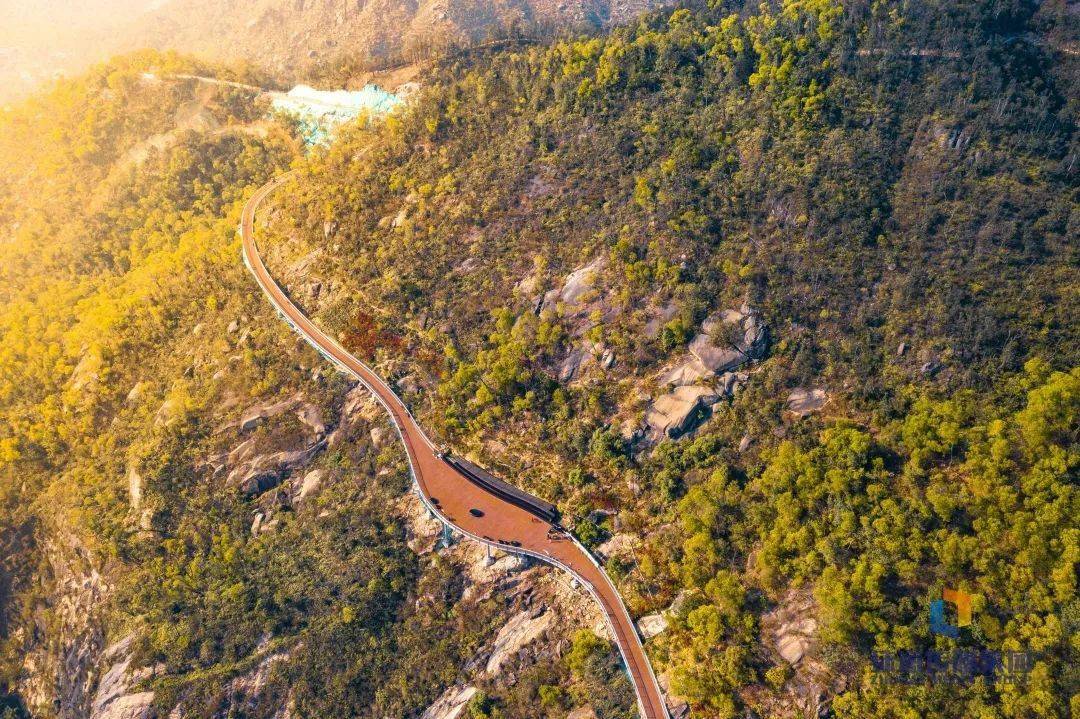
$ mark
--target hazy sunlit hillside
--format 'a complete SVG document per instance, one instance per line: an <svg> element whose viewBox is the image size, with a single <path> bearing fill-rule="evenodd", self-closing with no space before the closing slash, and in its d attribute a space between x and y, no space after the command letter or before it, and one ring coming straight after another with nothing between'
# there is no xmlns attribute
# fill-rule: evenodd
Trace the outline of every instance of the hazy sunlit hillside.
<svg viewBox="0 0 1080 719"><path fill-rule="evenodd" d="M2 73L30 75L0 113L0 719L749 719L756 717L1059 719L1080 716L1080 142L1076 8L1066 2L733 0L651 10L636 2L438 2L274 0L22 4L3 0ZM374 58L401 67L364 88ZM487 36L536 32L521 43L484 43ZM34 85L63 66L69 78Z"/></svg>

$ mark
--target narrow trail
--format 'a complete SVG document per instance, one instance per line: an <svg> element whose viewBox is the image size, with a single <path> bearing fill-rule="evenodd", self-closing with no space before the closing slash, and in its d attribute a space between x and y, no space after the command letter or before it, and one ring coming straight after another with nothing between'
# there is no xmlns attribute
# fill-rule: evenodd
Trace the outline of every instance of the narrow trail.
<svg viewBox="0 0 1080 719"><path fill-rule="evenodd" d="M255 216L261 202L290 177L287 172L258 189L245 205L240 226L244 262L281 316L308 342L334 364L363 383L388 412L406 450L415 489L427 508L445 523L475 541L506 551L536 558L568 572L588 590L601 609L634 688L642 719L670 719L668 709L634 624L615 587L597 561L569 532L551 521L540 508L547 504L518 490L500 491L497 483L478 481L459 461L448 460L430 440L395 392L369 367L318 328L286 294L266 269L255 242Z"/></svg>

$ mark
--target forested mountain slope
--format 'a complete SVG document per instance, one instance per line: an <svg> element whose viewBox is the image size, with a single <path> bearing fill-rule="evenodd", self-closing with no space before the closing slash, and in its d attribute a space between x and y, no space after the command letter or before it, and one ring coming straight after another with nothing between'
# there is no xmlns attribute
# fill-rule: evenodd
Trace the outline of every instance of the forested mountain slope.
<svg viewBox="0 0 1080 719"><path fill-rule="evenodd" d="M259 80L176 56L149 53L118 59L13 110L0 123L0 556L0 714L14 716L111 719L160 716L414 716L464 679L484 676L487 662L515 657L520 645L495 638L506 623L531 632L533 655L514 662L516 675L535 683L568 687L564 701L586 695L607 712L626 716L634 700L607 644L583 633L572 666L556 642L597 620L543 570L507 561L487 567L482 553L463 545L433 552L439 532L408 498L405 459L377 405L331 369L275 316L242 266L236 228L242 203L250 191L290 165L301 149L289 126L265 120L266 109L244 90L159 79L183 72Z"/></svg>
<svg viewBox="0 0 1080 719"><path fill-rule="evenodd" d="M648 644L673 692L701 716L792 713L829 705L840 716L1066 716L1077 700L1078 388L1076 56L1068 42L1074 18L1063 4L922 3L902 5L794 1L659 14L603 37L446 65L406 113L371 131L359 129L304 166L291 189L281 193L276 266L299 300L358 354L372 356L406 388L407 401L451 444L560 505L579 536L599 547L637 614L665 610L670 627ZM928 629L929 606L949 587L974 595L975 619L958 646L1032 652L1039 660L1022 680L896 683L872 668L871 654L957 647Z"/></svg>
<svg viewBox="0 0 1080 719"><path fill-rule="evenodd" d="M727 3L648 16L608 36L459 58L433 70L407 108L381 124L352 128L325 150L303 154L292 132L243 91L160 79L178 71L274 82L169 54L122 57L2 115L0 130L0 693L9 716L418 717L428 708L475 717L632 717L633 697L585 597L549 572L440 542L410 496L404 457L378 408L293 335L259 295L241 263L235 230L243 198L276 173L296 167L295 181L275 194L260 234L271 268L321 324L393 382L434 437L560 506L566 524L603 559L650 639L645 644L676 708L698 716L1066 717L1079 711L1077 561L1080 557L1077 182L1075 21L1067 4L925 3L898 5L791 0L761 5ZM899 680L873 664L873 656L931 649L1029 652L1031 667L1010 677ZM972 622L954 639L931 633L929 607L948 588L972 595Z"/></svg>

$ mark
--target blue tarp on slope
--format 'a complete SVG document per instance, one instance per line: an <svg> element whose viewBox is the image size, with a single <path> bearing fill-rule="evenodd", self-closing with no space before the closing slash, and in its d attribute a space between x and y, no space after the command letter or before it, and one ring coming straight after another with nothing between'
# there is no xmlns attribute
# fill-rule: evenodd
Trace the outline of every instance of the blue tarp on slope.
<svg viewBox="0 0 1080 719"><path fill-rule="evenodd" d="M332 91L321 91L305 85L298 85L287 93L271 93L271 105L276 110L285 112L299 119L301 132L309 144L316 144L328 141L333 131L341 124L365 114L373 117L384 116L403 101L399 96L384 90L376 85L369 84L357 91L336 90Z"/></svg>

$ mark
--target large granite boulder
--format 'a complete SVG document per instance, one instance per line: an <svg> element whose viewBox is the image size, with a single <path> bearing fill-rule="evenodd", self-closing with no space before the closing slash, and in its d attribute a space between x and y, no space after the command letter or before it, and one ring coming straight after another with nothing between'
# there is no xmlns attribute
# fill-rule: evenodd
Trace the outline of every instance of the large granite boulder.
<svg viewBox="0 0 1080 719"><path fill-rule="evenodd" d="M567 276L562 288L549 291L543 298L542 309L555 309L560 303L569 309L574 309L581 305L583 298L594 286L597 273L605 267L606 261L602 255L585 266L576 269Z"/></svg>
<svg viewBox="0 0 1080 719"><path fill-rule="evenodd" d="M238 485L242 493L251 496L258 495L276 487L293 471L307 465L327 444L325 438L302 449L276 452L271 454L257 456L233 469L227 478L227 482Z"/></svg>
<svg viewBox="0 0 1080 719"><path fill-rule="evenodd" d="M802 417L820 410L829 402L829 396L825 390L818 388L809 389L797 388L789 394L787 401L787 410L797 417Z"/></svg>
<svg viewBox="0 0 1080 719"><path fill-rule="evenodd" d="M302 401L302 396L298 393L280 401L258 404L248 408L240 415L239 426L241 432L246 432L251 430L267 419L277 416L294 408Z"/></svg>
<svg viewBox="0 0 1080 719"><path fill-rule="evenodd" d="M472 686L455 685L447 688L439 698L423 712L420 719L461 719L464 715L469 702L477 692L476 688Z"/></svg>
<svg viewBox="0 0 1080 719"><path fill-rule="evenodd" d="M531 610L526 610L512 617L498 632L492 650L485 667L486 672L492 676L497 675L504 664L526 646L538 638L553 624L553 613L546 611L542 606Z"/></svg>
<svg viewBox="0 0 1080 719"><path fill-rule="evenodd" d="M151 719L155 714L153 706L154 691L133 691L133 685L154 675L156 668L147 668L135 671L131 667L131 646L133 637L129 636L106 649L102 656L103 662L109 663L109 667L98 682L96 691L91 703L89 715L90 719Z"/></svg>
<svg viewBox="0 0 1080 719"><path fill-rule="evenodd" d="M759 312L744 304L739 310L726 310L705 320L700 333L695 336L688 347L690 354L713 373L727 372L748 361L762 359L766 354L768 347L768 330Z"/></svg>
<svg viewBox="0 0 1080 719"><path fill-rule="evenodd" d="M658 613L641 617L637 622L638 631L643 639L647 640L662 633L668 628L669 624L667 618L662 614Z"/></svg>
<svg viewBox="0 0 1080 719"><path fill-rule="evenodd" d="M724 372L734 368L747 361L747 357L739 350L732 347L718 346L715 339L704 333L699 333L691 342L688 348L690 354L712 373Z"/></svg>
<svg viewBox="0 0 1080 719"><path fill-rule="evenodd" d="M695 428L706 415L705 410L720 398L712 388L700 386L681 386L657 398L646 413L646 421L654 438L658 439L664 436L675 438Z"/></svg>
<svg viewBox="0 0 1080 719"><path fill-rule="evenodd" d="M818 626L813 599L807 595L792 591L784 597L776 608L762 617L762 627L767 636L771 636L773 646L780 657L792 665L798 664L810 649L816 637Z"/></svg>
<svg viewBox="0 0 1080 719"><path fill-rule="evenodd" d="M661 378L661 384L675 386L684 386L697 384L713 375L713 371L708 367L695 355L684 360L680 364L663 374Z"/></svg>

